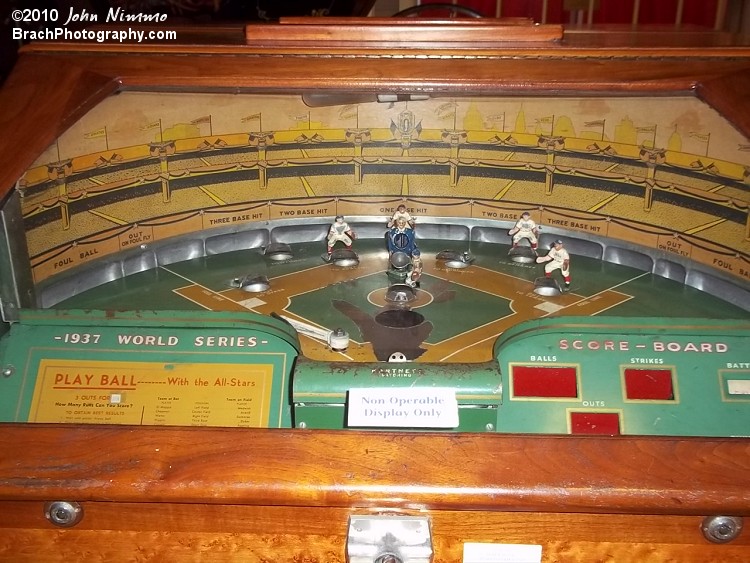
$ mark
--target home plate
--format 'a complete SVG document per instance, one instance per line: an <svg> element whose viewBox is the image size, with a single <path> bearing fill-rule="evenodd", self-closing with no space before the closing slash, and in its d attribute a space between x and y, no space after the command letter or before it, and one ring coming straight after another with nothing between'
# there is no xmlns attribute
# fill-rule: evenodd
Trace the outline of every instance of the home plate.
<svg viewBox="0 0 750 563"><path fill-rule="evenodd" d="M540 310L546 313L551 314L555 313L560 310L566 307L552 302L546 301L535 306L535 308Z"/></svg>
<svg viewBox="0 0 750 563"><path fill-rule="evenodd" d="M239 301L236 302L249 309L254 309L254 308L262 306L266 304L266 302L256 297L248 299Z"/></svg>

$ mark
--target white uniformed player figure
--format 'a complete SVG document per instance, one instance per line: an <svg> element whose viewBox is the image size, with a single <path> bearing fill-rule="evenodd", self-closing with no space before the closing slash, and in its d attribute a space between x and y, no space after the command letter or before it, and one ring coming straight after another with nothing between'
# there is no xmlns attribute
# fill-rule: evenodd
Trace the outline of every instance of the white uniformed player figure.
<svg viewBox="0 0 750 563"><path fill-rule="evenodd" d="M409 214L405 205L404 204L400 204L389 221L387 225L388 229L398 225L400 220L402 219L406 222L407 228L414 228L415 221L413 217Z"/></svg>
<svg viewBox="0 0 750 563"><path fill-rule="evenodd" d="M337 215L329 230L327 241L327 253L329 258L332 254L334 245L338 242L343 242L347 249L351 249L352 242L355 237L354 233L345 221L343 216Z"/></svg>
<svg viewBox="0 0 750 563"><path fill-rule="evenodd" d="M568 288L571 280L569 268L570 260L569 254L563 247L563 242L560 240L555 240L550 250L546 256L541 256L536 259L537 263L545 263L545 277L551 278L553 271L560 269L565 282L566 289Z"/></svg>
<svg viewBox="0 0 750 563"><path fill-rule="evenodd" d="M514 227L507 233L512 236L512 248L516 248L522 238L528 239L532 249L536 252L538 241L539 228L531 218L529 212L524 212L516 223Z"/></svg>
<svg viewBox="0 0 750 563"><path fill-rule="evenodd" d="M412 269L407 277L404 281L407 286L411 287L415 287L418 283L422 274L423 268L423 264L421 258L421 254L419 250L415 248L412 254Z"/></svg>

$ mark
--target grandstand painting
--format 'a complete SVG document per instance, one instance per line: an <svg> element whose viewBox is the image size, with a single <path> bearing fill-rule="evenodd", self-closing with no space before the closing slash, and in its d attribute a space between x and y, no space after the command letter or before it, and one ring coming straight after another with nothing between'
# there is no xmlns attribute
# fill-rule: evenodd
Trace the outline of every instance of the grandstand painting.
<svg viewBox="0 0 750 563"><path fill-rule="evenodd" d="M693 97L633 98L524 98L480 97L388 102L354 100L309 106L301 95L158 93L125 91L105 100L72 125L27 171L18 184L35 282L39 282L71 268L137 246L209 229L242 229L256 222L347 215L386 216L385 202L400 198L430 217L462 217L501 222L511 220L522 209L537 209L540 224L597 236L624 240L699 262L745 281L750 280L750 141L712 109Z"/></svg>

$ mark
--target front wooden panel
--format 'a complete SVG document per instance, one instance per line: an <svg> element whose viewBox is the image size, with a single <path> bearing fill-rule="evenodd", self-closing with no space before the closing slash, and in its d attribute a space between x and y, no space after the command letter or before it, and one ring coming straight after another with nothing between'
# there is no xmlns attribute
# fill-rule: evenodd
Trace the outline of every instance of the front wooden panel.
<svg viewBox="0 0 750 563"><path fill-rule="evenodd" d="M710 545L699 531L704 516L717 514L746 515L750 512L750 450L745 441L728 439L698 440L507 436L500 435L211 429L84 427L10 425L3 428L0 445L5 455L0 463L0 555L6 561L34 561L39 553L68 560L344 561L348 516L368 514L418 515L430 517L436 562L460 561L464 542L529 543L543 546L543 561L746 561L750 540L746 533L729 545ZM75 527L59 530L45 520L42 507L47 500L79 501L84 509L83 520Z"/></svg>
<svg viewBox="0 0 750 563"><path fill-rule="evenodd" d="M173 562L216 561L269 562L302 561L336 563L345 562L347 522L349 515L384 514L374 509L258 507L254 506L92 502L84 503L85 520L74 530L54 530L42 517L42 502L8 502L2 504L0 543L0 560L35 563L43 552L45 561L168 561ZM745 563L750 546L746 538L729 545L712 545L704 540L699 530L702 518L695 516L666 516L504 512L484 511L400 511L396 514L428 515L431 522L435 563L461 562L464 542L487 542L542 545L543 562L627 561L653 563L671 561L702 563L712 561Z"/></svg>

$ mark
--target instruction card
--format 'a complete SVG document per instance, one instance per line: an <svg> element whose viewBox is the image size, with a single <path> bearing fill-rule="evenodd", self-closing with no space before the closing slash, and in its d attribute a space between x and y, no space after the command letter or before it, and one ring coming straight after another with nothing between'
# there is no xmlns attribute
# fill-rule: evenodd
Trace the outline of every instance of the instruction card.
<svg viewBox="0 0 750 563"><path fill-rule="evenodd" d="M465 543L464 547L462 563L541 563L542 555L542 545L486 543Z"/></svg>
<svg viewBox="0 0 750 563"><path fill-rule="evenodd" d="M431 388L353 388L348 391L348 426L353 427L432 428L455 428L459 426L458 406L455 388Z"/></svg>

